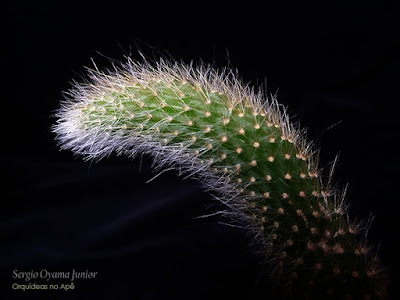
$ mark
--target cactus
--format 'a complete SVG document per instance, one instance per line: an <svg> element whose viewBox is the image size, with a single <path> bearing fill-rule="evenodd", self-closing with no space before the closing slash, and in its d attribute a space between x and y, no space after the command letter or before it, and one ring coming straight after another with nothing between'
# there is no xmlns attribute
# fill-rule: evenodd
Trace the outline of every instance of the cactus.
<svg viewBox="0 0 400 300"><path fill-rule="evenodd" d="M277 286L283 287L295 298L369 299L385 297L387 277L380 266L377 257L371 254L367 244L357 237L361 227L349 220L344 202L345 192L332 187L332 168L326 179L318 165L318 153L313 144L307 141L305 130L290 121L285 108L278 103L273 95L269 99L264 93L244 84L233 70L216 70L209 66L167 62L162 60L156 63L140 63L130 60L111 71L88 70L89 80L83 84L75 83L56 114L57 122L52 128L62 149L69 149L87 159L98 160L112 153L133 157L139 153L146 153L154 158L154 168L159 171L168 168L175 168L180 175L186 175L198 179L204 186L225 208L218 212L245 226L252 234L256 249Z"/></svg>

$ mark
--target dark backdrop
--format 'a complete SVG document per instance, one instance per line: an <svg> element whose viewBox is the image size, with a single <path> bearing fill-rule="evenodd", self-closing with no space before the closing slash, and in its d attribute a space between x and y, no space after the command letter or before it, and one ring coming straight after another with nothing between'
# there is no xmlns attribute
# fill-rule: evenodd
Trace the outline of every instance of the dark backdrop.
<svg viewBox="0 0 400 300"><path fill-rule="evenodd" d="M190 2L181 5L134 2L56 3L14 1L2 5L1 42L1 94L3 199L0 211L0 239L1 299L32 298L39 295L38 291L13 291L12 283L30 283L13 277L13 271L56 271L87 270L99 273L95 279L76 281L74 291L45 291L39 299L209 299L218 294L223 299L267 299L269 287L258 285L260 270L257 259L248 251L246 234L240 230L218 224L219 218L192 219L210 211L211 199L196 182L179 178L171 171L148 183L144 183L153 176L148 158L129 159L120 157L111 157L98 163L83 162L68 152L60 152L49 129L54 120L50 116L59 104L72 79L79 79L93 58L99 68L110 67L109 58L123 60L125 54L139 60L138 47L148 58L170 57L188 62L192 60L237 68L244 81L257 85L267 83L268 93L276 93L291 115L309 130L309 137L321 145L321 165L327 165L340 153L340 158L335 178L342 186L349 182L350 213L353 218L367 219L372 212L375 217L368 234L396 283L399 264L395 242L399 239L398 153L398 100L400 47L398 5L394 1L333 3L264 5L238 2L218 6L214 3ZM50 283L61 283L66 281L53 279Z"/></svg>

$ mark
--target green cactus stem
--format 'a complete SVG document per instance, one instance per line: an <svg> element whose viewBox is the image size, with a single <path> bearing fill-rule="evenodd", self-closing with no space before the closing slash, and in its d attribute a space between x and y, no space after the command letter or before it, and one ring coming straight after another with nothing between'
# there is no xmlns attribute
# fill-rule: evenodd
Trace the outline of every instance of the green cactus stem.
<svg viewBox="0 0 400 300"><path fill-rule="evenodd" d="M290 290L295 299L307 298L358 299L384 298L387 279L379 266L378 259L370 253L368 246L356 237L360 227L349 221L344 203L344 193L330 187L331 175L325 182L318 166L318 154L313 145L306 140L304 131L290 121L285 109L273 97L269 98L245 84L230 70L217 71L206 65L195 66L163 61L142 64L129 60L112 71L89 70L89 81L83 84L76 83L56 114L57 122L53 128L62 149L68 149L88 159L100 159L112 153L133 157L139 153L146 153L153 157L157 171L169 167L175 168L178 172L199 179L207 190L227 208L222 213L243 222L252 233L257 244L257 248L276 283Z"/></svg>

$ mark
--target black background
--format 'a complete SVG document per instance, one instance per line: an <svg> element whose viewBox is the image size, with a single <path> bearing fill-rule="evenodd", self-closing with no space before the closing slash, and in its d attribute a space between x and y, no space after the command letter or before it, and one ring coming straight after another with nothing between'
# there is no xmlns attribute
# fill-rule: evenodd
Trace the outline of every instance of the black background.
<svg viewBox="0 0 400 300"><path fill-rule="evenodd" d="M390 1L341 3L336 1L313 4L282 2L278 4L231 3L218 6L214 3L196 2L179 5L149 2L48 3L38 1L3 3L1 29L1 94L3 195L0 224L1 299L32 298L40 292L13 291L10 284L25 282L12 278L13 270L28 271L45 269L55 271L87 270L99 273L96 279L76 281L74 291L46 291L39 299L209 299L218 294L223 299L267 299L269 287L258 285L260 269L257 259L248 251L246 234L240 230L218 224L219 218L192 219L211 210L209 197L197 182L182 179L169 172L146 184L153 175L148 158L111 157L98 163L83 162L68 152L59 151L49 127L55 121L50 117L73 79L79 80L94 59L98 68L111 67L108 58L123 60L125 54L140 60L139 49L149 58L170 57L186 62L203 60L216 66L237 68L244 81L257 85L267 83L268 93L277 93L280 102L288 107L289 114L310 130L307 135L321 146L321 166L327 165L340 153L335 179L342 186L349 182L350 215L354 219L367 220L371 212L375 217L367 235L396 283L399 264L396 247L399 236L398 123L400 41L398 4ZM392 288L393 300L397 289Z"/></svg>

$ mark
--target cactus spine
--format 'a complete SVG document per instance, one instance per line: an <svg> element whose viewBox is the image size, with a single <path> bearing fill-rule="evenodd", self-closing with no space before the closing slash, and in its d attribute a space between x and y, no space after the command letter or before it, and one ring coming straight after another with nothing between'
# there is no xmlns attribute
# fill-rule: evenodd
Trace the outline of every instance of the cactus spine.
<svg viewBox="0 0 400 300"><path fill-rule="evenodd" d="M270 100L263 94L242 83L232 71L227 70L217 71L208 66L197 66L161 61L153 65L146 63L141 64L129 61L112 71L89 70L90 80L85 84L76 84L56 114L57 122L53 128L62 149L68 149L89 159L100 159L112 153L134 156L138 153L147 153L153 157L157 169L172 167L185 174L199 179L213 196L227 207L222 213L246 224L247 228L251 229L259 250L270 269L271 276L280 283L289 285L296 294L295 298L324 296L334 298L349 297L384 298L386 278L379 266L377 259L369 254L368 247L355 237L359 227L348 221L343 193L330 188L330 176L325 183L318 165L317 154L312 144L306 141L305 132L290 122L285 110L279 105L273 96Z"/></svg>

